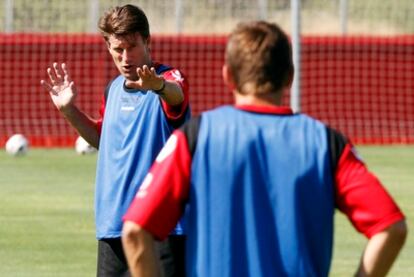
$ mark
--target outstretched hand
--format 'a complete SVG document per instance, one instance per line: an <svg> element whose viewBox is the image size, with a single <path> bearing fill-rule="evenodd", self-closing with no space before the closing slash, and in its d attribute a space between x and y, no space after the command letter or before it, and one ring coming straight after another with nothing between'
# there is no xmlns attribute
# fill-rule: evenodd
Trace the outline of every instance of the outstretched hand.
<svg viewBox="0 0 414 277"><path fill-rule="evenodd" d="M137 74L139 78L138 80L134 81L128 80L126 81L126 85L127 87L141 90L157 90L161 89L164 85L164 80L162 76L157 74L154 67L149 68L146 64L142 68L138 67L137 70Z"/></svg>
<svg viewBox="0 0 414 277"><path fill-rule="evenodd" d="M77 94L76 88L69 74L65 63L60 64L56 63L53 63L53 68L48 68L47 72L49 76L50 82L44 81L46 80L41 80L41 84L49 93L53 102L57 108L61 111L73 105L75 99Z"/></svg>

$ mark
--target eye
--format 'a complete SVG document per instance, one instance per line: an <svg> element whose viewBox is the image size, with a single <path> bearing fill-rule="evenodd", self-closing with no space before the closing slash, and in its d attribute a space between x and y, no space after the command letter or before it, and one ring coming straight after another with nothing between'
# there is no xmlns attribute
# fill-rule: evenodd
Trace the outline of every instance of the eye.
<svg viewBox="0 0 414 277"><path fill-rule="evenodd" d="M117 48L113 48L113 51L117 53L122 53L123 52L123 48L121 48L115 47Z"/></svg>

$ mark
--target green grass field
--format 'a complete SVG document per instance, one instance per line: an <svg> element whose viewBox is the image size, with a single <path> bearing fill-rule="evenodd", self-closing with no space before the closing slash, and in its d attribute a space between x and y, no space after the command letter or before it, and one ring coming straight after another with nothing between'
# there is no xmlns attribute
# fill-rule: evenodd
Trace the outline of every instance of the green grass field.
<svg viewBox="0 0 414 277"><path fill-rule="evenodd" d="M96 258L96 245L94 229L93 200L96 155L88 156L79 156L71 149L32 149L26 157L14 158L6 155L4 151L0 152L0 276L95 276ZM395 146L391 147L371 147L366 146L358 148L371 169L378 175L390 192L397 200L409 219L414 216L414 176L412 169L414 165L414 147ZM336 221L335 245L331 276L351 276L357 266L359 258L366 241L362 235L356 233L343 215L337 213ZM394 266L389 276L414 276L414 242L410 236L397 262Z"/></svg>

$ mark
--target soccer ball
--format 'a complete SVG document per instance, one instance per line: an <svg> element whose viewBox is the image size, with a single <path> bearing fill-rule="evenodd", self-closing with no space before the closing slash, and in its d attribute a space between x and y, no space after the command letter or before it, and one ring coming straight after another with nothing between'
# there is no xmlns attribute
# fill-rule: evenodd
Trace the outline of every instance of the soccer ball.
<svg viewBox="0 0 414 277"><path fill-rule="evenodd" d="M26 154L28 150L29 145L28 141L24 135L20 134L15 134L10 137L7 141L5 147L6 151L9 155L16 156L22 156Z"/></svg>
<svg viewBox="0 0 414 277"><path fill-rule="evenodd" d="M79 136L76 140L75 145L75 150L77 154L82 155L91 154L96 152L97 150L97 149L90 145L83 137Z"/></svg>

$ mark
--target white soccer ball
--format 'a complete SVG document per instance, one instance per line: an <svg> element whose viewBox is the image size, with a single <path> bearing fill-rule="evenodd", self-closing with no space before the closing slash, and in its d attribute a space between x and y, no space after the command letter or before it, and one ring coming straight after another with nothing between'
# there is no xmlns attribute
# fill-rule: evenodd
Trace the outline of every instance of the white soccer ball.
<svg viewBox="0 0 414 277"><path fill-rule="evenodd" d="M9 155L16 156L22 156L26 154L28 150L29 145L28 141L24 135L20 134L15 134L10 137L7 141L5 147L6 151Z"/></svg>
<svg viewBox="0 0 414 277"><path fill-rule="evenodd" d="M90 154L97 152L97 149L90 145L83 137L79 136L76 141L75 144L75 150L79 155L83 155Z"/></svg>

